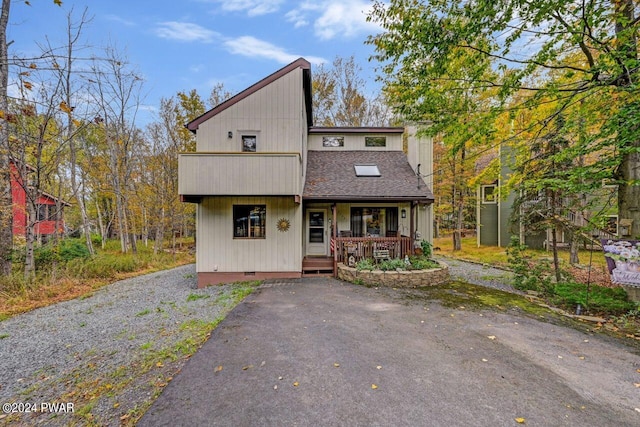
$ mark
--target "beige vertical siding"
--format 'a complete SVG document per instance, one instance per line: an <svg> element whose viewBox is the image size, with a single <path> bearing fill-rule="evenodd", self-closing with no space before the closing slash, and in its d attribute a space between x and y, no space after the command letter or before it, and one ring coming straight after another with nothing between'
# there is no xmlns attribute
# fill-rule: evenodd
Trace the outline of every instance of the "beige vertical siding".
<svg viewBox="0 0 640 427"><path fill-rule="evenodd" d="M408 160L412 168L416 169L418 164L420 165L420 172L427 186L433 191L433 138L429 137L424 137L418 138L416 135L417 127L413 126L407 127L408 139ZM421 233L421 238L433 242L433 204L425 206L420 206L417 213L417 232Z"/></svg>
<svg viewBox="0 0 640 427"><path fill-rule="evenodd" d="M304 99L301 69L297 69L261 89L204 122L200 126L197 132L197 151L212 151L217 152L224 151L235 152L242 151L241 133L257 135L257 152L300 152L301 146L301 136L306 130L306 121L304 121ZM233 138L228 138L229 130L233 133Z"/></svg>
<svg viewBox="0 0 640 427"><path fill-rule="evenodd" d="M272 153L268 154L252 153L189 153L179 155L179 183L178 190L180 195L297 195L301 194L302 181L301 176L301 156L297 153Z"/></svg>
<svg viewBox="0 0 640 427"><path fill-rule="evenodd" d="M320 151L320 150L335 151L358 151L362 150L373 151L402 151L402 134L396 133L388 133L378 134L374 133L358 134L336 134L332 133L327 135L317 134L309 135L309 150ZM339 136L344 137L344 147L323 147L323 136ZM368 136L381 136L386 137L386 147L365 147L365 137Z"/></svg>
<svg viewBox="0 0 640 427"><path fill-rule="evenodd" d="M293 197L206 197L197 207L197 238L196 259L198 272L256 272L301 271L302 259L302 206L294 203ZM266 237L262 239L233 239L233 205L253 205L266 205ZM288 231L282 232L277 229L277 221L282 218L288 219L291 225Z"/></svg>

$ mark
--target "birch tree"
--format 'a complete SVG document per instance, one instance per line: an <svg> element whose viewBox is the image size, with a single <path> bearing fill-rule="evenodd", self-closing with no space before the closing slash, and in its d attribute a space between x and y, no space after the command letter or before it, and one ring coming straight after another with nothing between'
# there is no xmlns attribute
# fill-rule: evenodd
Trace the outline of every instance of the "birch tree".
<svg viewBox="0 0 640 427"><path fill-rule="evenodd" d="M96 124L100 127L107 150L110 183L115 202L116 219L122 252L136 251L136 241L131 226L131 219L128 211L129 207L129 195L128 188L135 164L134 157L136 146L139 140L135 122L137 111L140 104L140 93L142 86L142 80L135 71L131 70L127 62L115 49L110 47L105 49L105 57L95 61L91 71L90 92L93 97L94 104L98 106L99 112L95 119Z"/></svg>

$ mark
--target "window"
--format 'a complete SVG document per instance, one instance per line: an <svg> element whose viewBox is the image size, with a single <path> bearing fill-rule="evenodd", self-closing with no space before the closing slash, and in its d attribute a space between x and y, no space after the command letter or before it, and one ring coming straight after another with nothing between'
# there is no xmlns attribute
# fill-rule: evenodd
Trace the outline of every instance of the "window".
<svg viewBox="0 0 640 427"><path fill-rule="evenodd" d="M256 152L257 143L257 139L256 135L242 135L242 151L245 152Z"/></svg>
<svg viewBox="0 0 640 427"><path fill-rule="evenodd" d="M606 218L605 226L605 230L610 233L617 236L618 234L618 215L608 215Z"/></svg>
<svg viewBox="0 0 640 427"><path fill-rule="evenodd" d="M46 204L38 204L37 207L37 221L44 221L49 220L49 216L48 207Z"/></svg>
<svg viewBox="0 0 640 427"><path fill-rule="evenodd" d="M343 147L344 145L344 137L342 136L323 136L323 147Z"/></svg>
<svg viewBox="0 0 640 427"><path fill-rule="evenodd" d="M373 164L366 165L354 165L356 176L361 177L380 177L381 175L377 165Z"/></svg>
<svg viewBox="0 0 640 427"><path fill-rule="evenodd" d="M493 204L497 203L497 189L495 185L483 185L481 188L481 199L483 204Z"/></svg>
<svg viewBox="0 0 640 427"><path fill-rule="evenodd" d="M398 232L398 207L376 208L356 207L351 209L350 227L352 236L357 237L382 237L397 236Z"/></svg>
<svg viewBox="0 0 640 427"><path fill-rule="evenodd" d="M365 146L368 147L386 147L386 137L384 136L372 136L370 137L365 137Z"/></svg>
<svg viewBox="0 0 640 427"><path fill-rule="evenodd" d="M266 205L233 205L234 238L247 238L260 239L265 238L266 210Z"/></svg>

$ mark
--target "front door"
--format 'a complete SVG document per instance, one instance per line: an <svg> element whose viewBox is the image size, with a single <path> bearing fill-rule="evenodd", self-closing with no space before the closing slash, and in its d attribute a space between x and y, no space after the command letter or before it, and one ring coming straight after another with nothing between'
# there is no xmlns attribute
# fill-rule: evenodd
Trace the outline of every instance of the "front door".
<svg viewBox="0 0 640 427"><path fill-rule="evenodd" d="M307 255L327 256L327 242L328 238L327 227L327 209L308 209L306 221L307 227L307 233L306 251Z"/></svg>

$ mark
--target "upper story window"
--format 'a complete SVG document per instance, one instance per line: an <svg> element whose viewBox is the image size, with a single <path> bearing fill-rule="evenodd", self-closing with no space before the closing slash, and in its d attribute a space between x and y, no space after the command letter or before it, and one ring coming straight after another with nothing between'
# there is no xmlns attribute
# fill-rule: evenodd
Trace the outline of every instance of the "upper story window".
<svg viewBox="0 0 640 427"><path fill-rule="evenodd" d="M242 135L242 151L245 152L256 152L257 144L257 136L255 135Z"/></svg>
<svg viewBox="0 0 640 427"><path fill-rule="evenodd" d="M343 147L344 145L344 137L342 136L323 136L322 141L323 148L324 147Z"/></svg>
<svg viewBox="0 0 640 427"><path fill-rule="evenodd" d="M386 137L384 136L368 136L366 137L365 138L365 146L368 147L386 147Z"/></svg>
<svg viewBox="0 0 640 427"><path fill-rule="evenodd" d="M354 165L356 176L361 177L380 177L381 174L377 165L373 164L362 164L358 165Z"/></svg>
<svg viewBox="0 0 640 427"><path fill-rule="evenodd" d="M496 185L483 185L481 188L481 199L483 204L493 204L497 203L497 189Z"/></svg>

